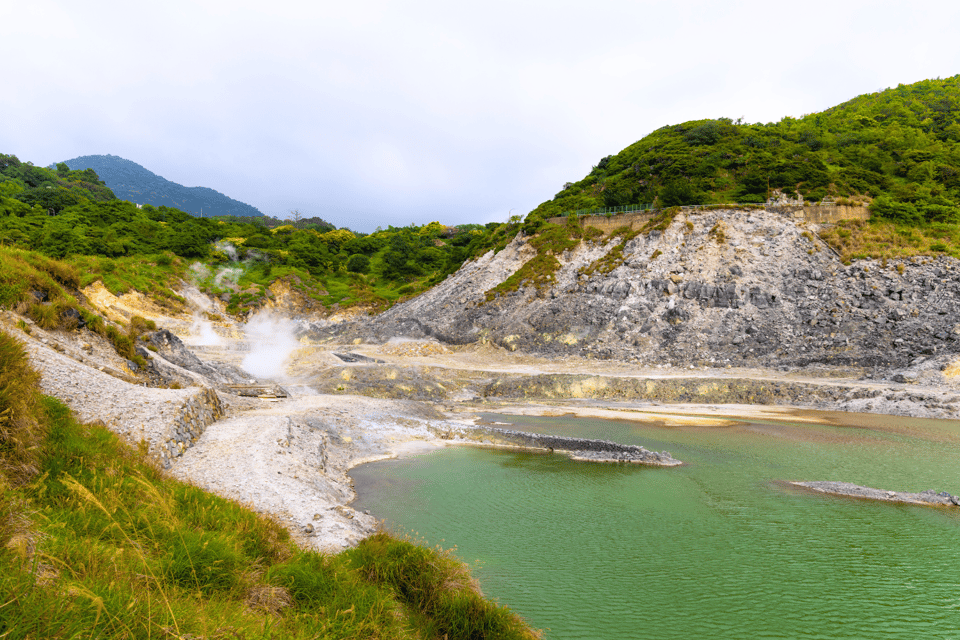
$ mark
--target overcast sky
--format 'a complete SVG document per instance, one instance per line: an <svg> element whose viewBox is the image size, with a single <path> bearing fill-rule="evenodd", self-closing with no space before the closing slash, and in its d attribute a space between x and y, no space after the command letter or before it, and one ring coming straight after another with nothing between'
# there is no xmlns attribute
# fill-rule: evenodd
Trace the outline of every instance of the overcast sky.
<svg viewBox="0 0 960 640"><path fill-rule="evenodd" d="M271 215L285 217L292 208L362 232L393 225L503 221L511 214L524 214L560 190L564 182L582 179L603 156L615 153L659 127L692 119L724 117L762 123L819 111L856 96L905 83L960 73L960 2L809 1L798 3L758 2L483 1L329 2L168 0L162 3L31 0L0 2L0 38L5 52L0 97L0 150L40 166L86 154L115 154L183 185L211 187Z"/></svg>

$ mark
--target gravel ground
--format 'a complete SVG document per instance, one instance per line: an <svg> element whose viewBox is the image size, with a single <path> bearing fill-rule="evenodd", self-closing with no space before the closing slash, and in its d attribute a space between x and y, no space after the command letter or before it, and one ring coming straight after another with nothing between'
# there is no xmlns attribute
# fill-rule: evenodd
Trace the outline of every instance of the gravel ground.
<svg viewBox="0 0 960 640"><path fill-rule="evenodd" d="M377 528L377 521L370 515L356 511L347 506L355 496L347 470L361 463L397 456L396 451L411 441L436 442L427 425L441 423L444 418L410 402L393 402L352 396L312 395L275 402L263 402L260 407L210 426L195 445L177 460L172 470L177 477L194 482L204 488L247 504L260 511L280 517L302 544L324 550L338 550L354 544Z"/></svg>
<svg viewBox="0 0 960 640"><path fill-rule="evenodd" d="M132 373L124 370L126 362L115 354L109 344L97 335L87 331L72 333L46 332L31 324L29 334L17 328L12 314L4 314L0 319L0 325L23 344L35 369L41 373L41 388L45 394L56 397L69 406L81 421L89 422L100 421L134 445L142 439L154 444L162 438L179 415L177 409L200 391L196 388L178 389L149 388L137 383Z"/></svg>

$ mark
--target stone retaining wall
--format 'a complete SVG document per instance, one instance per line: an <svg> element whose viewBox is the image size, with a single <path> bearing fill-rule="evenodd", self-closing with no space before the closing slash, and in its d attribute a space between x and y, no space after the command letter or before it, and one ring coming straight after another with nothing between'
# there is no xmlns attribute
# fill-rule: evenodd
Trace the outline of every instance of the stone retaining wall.
<svg viewBox="0 0 960 640"><path fill-rule="evenodd" d="M176 415L159 441L151 444L150 453L158 457L164 468L170 468L173 459L178 457L195 444L208 425L223 417L225 413L222 402L216 392L210 388L198 389L198 393L186 399L184 403L178 407Z"/></svg>
<svg viewBox="0 0 960 640"><path fill-rule="evenodd" d="M786 204L782 205L766 205L766 210L778 213L799 222L807 222L820 225L831 225L843 220L868 220L870 216L869 208L862 205L840 205L836 204L804 205ZM634 230L639 230L658 213L649 210L624 214L583 216L580 221L584 226L598 229L606 233L627 226ZM557 224L566 224L566 217L552 217L545 221ZM684 212L694 215L700 210L695 207L682 207Z"/></svg>

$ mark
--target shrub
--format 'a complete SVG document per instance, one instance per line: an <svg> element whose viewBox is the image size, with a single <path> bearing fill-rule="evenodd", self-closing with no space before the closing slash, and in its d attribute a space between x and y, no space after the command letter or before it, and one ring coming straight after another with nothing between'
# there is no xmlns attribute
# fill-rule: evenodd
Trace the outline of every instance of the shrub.
<svg viewBox="0 0 960 640"><path fill-rule="evenodd" d="M355 254L350 256L347 262L347 270L354 273L360 273L364 274L369 272L370 261L369 257L363 254Z"/></svg>
<svg viewBox="0 0 960 640"><path fill-rule="evenodd" d="M914 225L918 225L923 221L921 216L917 209L913 204L906 202L898 202L893 200L887 196L882 196L873 200L870 206L871 213L878 218L903 224Z"/></svg>
<svg viewBox="0 0 960 640"><path fill-rule="evenodd" d="M40 328L50 330L58 327L59 321L57 310L53 305L41 303L33 303L29 305L27 312L30 317Z"/></svg>
<svg viewBox="0 0 960 640"><path fill-rule="evenodd" d="M157 327L155 321L146 319L138 315L136 315L131 318L129 326L128 335L131 340L138 340L142 334L148 331L155 331Z"/></svg>
<svg viewBox="0 0 960 640"><path fill-rule="evenodd" d="M692 128L684 134L684 139L688 144L696 146L709 145L714 144L720 140L722 132L719 121L711 120Z"/></svg>

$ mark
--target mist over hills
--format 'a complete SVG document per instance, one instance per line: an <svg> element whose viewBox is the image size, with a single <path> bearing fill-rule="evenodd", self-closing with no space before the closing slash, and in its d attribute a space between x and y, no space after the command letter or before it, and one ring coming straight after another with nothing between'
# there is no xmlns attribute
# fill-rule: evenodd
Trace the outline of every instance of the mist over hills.
<svg viewBox="0 0 960 640"><path fill-rule="evenodd" d="M64 161L71 170L93 169L100 178L120 199L142 204L173 207L196 216L220 216L224 215L239 216L264 216L257 208L229 197L213 189L205 187L187 187L168 180L129 160L109 154L82 156Z"/></svg>

